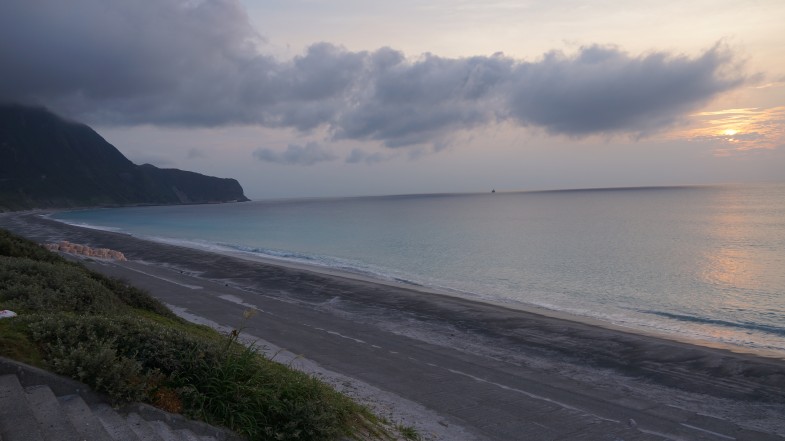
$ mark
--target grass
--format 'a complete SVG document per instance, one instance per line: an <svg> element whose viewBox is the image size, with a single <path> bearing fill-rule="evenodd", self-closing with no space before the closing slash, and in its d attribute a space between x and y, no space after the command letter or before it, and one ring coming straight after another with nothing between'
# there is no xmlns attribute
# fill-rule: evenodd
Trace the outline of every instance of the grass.
<svg viewBox="0 0 785 441"><path fill-rule="evenodd" d="M367 439L392 439L388 432L373 414L319 380L265 358L256 347L239 344L239 330L225 336L207 327L189 323L179 318L151 296L125 283L89 271L81 265L67 261L26 240L0 229L0 309L13 309L19 317L0 320L0 355L42 367L84 382L118 402L143 401L211 423L225 426L252 440L331 440L345 436ZM404 438L415 440L420 436L411 428L396 428Z"/></svg>
<svg viewBox="0 0 785 441"><path fill-rule="evenodd" d="M394 426L398 432L404 439L412 441L420 441L421 437L417 430L411 426L399 425Z"/></svg>
<svg viewBox="0 0 785 441"><path fill-rule="evenodd" d="M0 356L16 360L32 365L41 366L43 363L42 355L25 331L16 320L4 319L0 321Z"/></svg>

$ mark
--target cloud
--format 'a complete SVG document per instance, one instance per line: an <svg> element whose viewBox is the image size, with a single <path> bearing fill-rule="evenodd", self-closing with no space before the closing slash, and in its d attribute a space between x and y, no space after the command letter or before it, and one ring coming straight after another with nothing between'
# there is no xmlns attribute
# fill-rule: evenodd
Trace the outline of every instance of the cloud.
<svg viewBox="0 0 785 441"><path fill-rule="evenodd" d="M257 122L259 117L248 113L249 106L239 101L247 94L251 94L253 107L266 103L269 86L249 88L254 79L260 84L274 62L257 51L263 41L252 27L245 12L237 0L143 0L132 2L117 0L76 0L72 2L9 0L0 3L0 62L4 67L0 97L22 101L37 101L91 120L117 124L216 125L238 122Z"/></svg>
<svg viewBox="0 0 785 441"><path fill-rule="evenodd" d="M675 139L687 139L692 141L712 143L716 147L716 152L724 156L742 152L772 150L782 149L785 144L785 105L765 108L735 108L701 112L691 115L692 126L670 134Z"/></svg>
<svg viewBox="0 0 785 441"><path fill-rule="evenodd" d="M595 46L582 48L577 54L569 56L557 51L548 53L539 63L520 63L513 70L513 85L510 91L510 115L523 124L542 127L552 133L580 136L594 133L629 132L644 134L667 127L719 94L743 84L744 77L734 67L731 53L721 45L717 45L698 57L674 56L664 53L654 53L638 57L632 57L616 48Z"/></svg>
<svg viewBox="0 0 785 441"><path fill-rule="evenodd" d="M358 80L358 86L350 105L345 107L329 125L337 139L378 140L391 147L435 142L451 132L487 124L497 119L499 100L499 86L509 80L513 61L502 56L450 59L428 54L416 60L407 60L402 53L386 48L367 55L366 69Z"/></svg>
<svg viewBox="0 0 785 441"><path fill-rule="evenodd" d="M316 143L311 142L303 146L290 144L285 151L281 152L275 151L268 148L261 148L254 151L253 156L261 161L285 165L297 165L310 166L322 162L332 161L338 158L338 156L329 151L324 149Z"/></svg>
<svg viewBox="0 0 785 441"><path fill-rule="evenodd" d="M304 133L324 129L332 140L376 141L388 147L444 145L455 132L506 121L524 127L539 127L552 134L576 137L619 133L640 136L668 128L715 97L746 82L731 51L719 44L694 57L658 51L636 56L612 46L586 46L572 53L552 51L533 61L519 60L500 54L462 58L447 58L429 53L413 59L386 47L372 52L355 52L327 43L317 43L292 60L279 60L264 53L264 41L253 27L239 0L72 0L6 0L0 3L0 63L3 67L0 99L41 104L90 123L125 125L144 124L205 127L246 124L295 129Z"/></svg>
<svg viewBox="0 0 785 441"><path fill-rule="evenodd" d="M196 148L190 148L187 153L187 159L189 159L206 158L207 156L203 150Z"/></svg>
<svg viewBox="0 0 785 441"><path fill-rule="evenodd" d="M385 155L379 152L369 153L361 149L355 148L350 153L344 162L351 164L363 163L368 164L372 164L384 161L390 159L390 155Z"/></svg>

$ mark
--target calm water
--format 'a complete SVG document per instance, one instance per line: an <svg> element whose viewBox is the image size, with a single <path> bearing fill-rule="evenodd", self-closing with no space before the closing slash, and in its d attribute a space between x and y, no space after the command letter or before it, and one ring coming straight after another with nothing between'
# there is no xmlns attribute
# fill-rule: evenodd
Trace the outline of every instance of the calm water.
<svg viewBox="0 0 785 441"><path fill-rule="evenodd" d="M703 340L774 351L785 357L785 185L736 186L412 196L266 201L237 204L107 209L59 213L56 218L72 223L112 228L143 237L217 250L239 250L261 256L344 270L384 279L435 287L483 300L531 305L582 315L644 330L664 332Z"/></svg>

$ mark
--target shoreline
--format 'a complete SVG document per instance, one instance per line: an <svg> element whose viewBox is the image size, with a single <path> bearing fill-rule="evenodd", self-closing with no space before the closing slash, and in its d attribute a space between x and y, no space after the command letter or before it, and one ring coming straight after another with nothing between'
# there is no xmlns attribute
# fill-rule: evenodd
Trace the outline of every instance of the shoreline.
<svg viewBox="0 0 785 441"><path fill-rule="evenodd" d="M492 306L535 315L578 323L610 330L696 346L726 351L736 354L748 355L785 361L785 350L781 351L747 347L724 342L707 340L655 329L648 329L616 323L598 318L516 301L504 302L488 298L476 293L464 292L458 290L390 280L341 269L257 255L256 253L229 249L214 249L206 246L202 247L197 243L186 241L160 239L138 236L128 233L98 226L74 224L52 218L50 215L62 210L38 210L30 213L54 222L73 227L122 235L144 241L171 246L187 248L207 253L213 253L259 264L306 272L319 276L327 276L381 285L428 295L442 296L462 300L473 303Z"/></svg>
<svg viewBox="0 0 785 441"><path fill-rule="evenodd" d="M465 302L476 307L490 307L583 325L654 339L743 355L785 361L785 354L724 343L704 340L662 332L645 330L616 324L596 318L519 302L501 302L479 297L471 293L462 293L457 291L382 279L342 270L303 263L258 256L248 252L228 250L224 251L136 236L129 233L95 226L73 224L51 218L50 215L61 210L44 209L10 213L0 213L0 217L17 214L23 218L36 217L57 224L81 230L92 231L132 239L140 242L187 249L208 254L214 254L247 262L281 269L298 271L311 274L317 277L324 277L383 286L402 291L406 291L413 295L437 296L447 301Z"/></svg>
<svg viewBox="0 0 785 441"><path fill-rule="evenodd" d="M644 330L620 325L594 318L517 302L506 303L476 297L469 293L463 295L459 292L452 292L446 289L442 290L437 288L379 279L352 272L302 263L263 257L240 251L222 251L140 237L126 232L85 225L77 225L53 219L49 215L61 210L32 210L25 212L15 212L23 218L35 217L51 223L84 231L89 231L131 239L141 242L191 250L197 252L218 255L251 263L280 269L286 271L290 270L307 273L317 277L324 277L351 282L382 286L414 295L434 296L448 302L465 302L468 307L474 306L478 308L497 308L512 313L520 313L547 319L554 319L580 325L599 328L654 340L658 340L746 356L785 361L785 354L717 342L703 340L661 332ZM13 213L5 213L0 216L7 216ZM144 262L146 259L136 259Z"/></svg>
<svg viewBox="0 0 785 441"><path fill-rule="evenodd" d="M159 241L122 232L95 228L96 230L124 234L141 240L193 249L209 253L214 253L255 263L311 273L318 276L326 276L386 286L397 289L406 290L425 295L438 296L461 300L480 305L487 305L538 316L567 321L610 330L691 345L742 354L785 361L785 352L753 348L716 341L702 340L698 338L683 336L663 331L649 330L614 323L600 319L516 301L504 302L486 298L474 293L466 293L445 288L431 287L418 284L388 280L328 267L263 257L240 251L208 249L176 243L170 243L164 240ZM81 226L69 224L76 227L92 229L92 226Z"/></svg>
<svg viewBox="0 0 785 441"><path fill-rule="evenodd" d="M672 412L689 424L698 415L712 415L710 430L722 434L726 423L774 434L776 438L734 436L738 439L780 439L785 431L785 360L685 343L548 315L418 290L315 272L143 240L126 234L76 227L27 213L0 217L0 226L40 242L60 239L121 250L132 263L157 274L158 278L140 273L130 279L156 295L177 297L169 302L222 325L230 325L248 304L267 314L252 333L341 375L357 379L458 420L449 424L466 424L495 439L506 439L503 433L515 433L512 427L537 418L537 409L557 404L574 419L626 421L620 414L640 422L667 414L665 421L651 421L648 430L678 434L684 424L671 426ZM521 395L540 403L530 413L522 416ZM454 404L492 393L493 398L478 404ZM549 426L549 430L562 430L563 417ZM235 308L221 317L209 317L225 308ZM494 418L500 420L492 429L485 426ZM380 359L379 350L395 343ZM214 289L195 289L209 283ZM431 361L419 363L424 357L436 357Z"/></svg>

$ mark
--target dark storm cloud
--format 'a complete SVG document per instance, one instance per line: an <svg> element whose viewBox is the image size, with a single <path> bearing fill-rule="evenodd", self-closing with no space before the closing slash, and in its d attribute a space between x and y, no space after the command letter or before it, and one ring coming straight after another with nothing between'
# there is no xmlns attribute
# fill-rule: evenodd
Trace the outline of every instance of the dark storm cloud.
<svg viewBox="0 0 785 441"><path fill-rule="evenodd" d="M308 166L323 162L332 161L338 158L335 154L325 149L316 143L311 142L303 146L290 144L285 151L281 152L266 148L261 148L254 151L252 155L260 161L286 165L301 165Z"/></svg>
<svg viewBox="0 0 785 441"><path fill-rule="evenodd" d="M502 56L449 59L428 54L412 62L406 60L401 53L388 49L382 49L367 55L367 69L357 83L357 91L350 105L343 109L331 126L336 138L363 139L379 140L391 147L433 142L447 132L486 124L496 119L499 109L499 98L500 86L509 80L513 61Z"/></svg>
<svg viewBox="0 0 785 441"><path fill-rule="evenodd" d="M5 0L0 5L0 99L43 104L90 123L202 126L245 124L292 128L305 132L325 127L333 139L374 140L390 147L424 144L441 145L456 131L504 121L570 136L616 133L644 135L667 127L716 96L744 82L729 50L718 45L695 57L656 53L633 56L613 47L587 46L572 54L551 51L535 62L520 61L500 54L456 59L429 54L411 60L389 47L372 52L352 52L327 43L317 43L292 60L281 61L264 54L264 42L254 29L238 0L72 0ZM272 151L261 150L260 159L277 157Z"/></svg>
<svg viewBox="0 0 785 441"><path fill-rule="evenodd" d="M615 48L594 46L582 48L576 56L567 56L560 52L547 53L538 63L521 63L513 69L509 100L510 115L523 124L543 127L552 133L580 136L600 132L628 131L643 134L668 126L684 115L718 94L740 85L743 80L738 72L732 71L727 75L722 74L724 69L734 69L732 56L723 46L718 45L696 58L656 53L634 58Z"/></svg>

